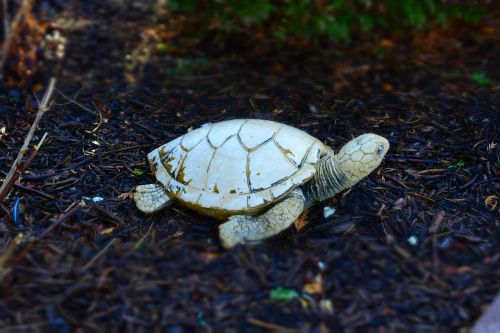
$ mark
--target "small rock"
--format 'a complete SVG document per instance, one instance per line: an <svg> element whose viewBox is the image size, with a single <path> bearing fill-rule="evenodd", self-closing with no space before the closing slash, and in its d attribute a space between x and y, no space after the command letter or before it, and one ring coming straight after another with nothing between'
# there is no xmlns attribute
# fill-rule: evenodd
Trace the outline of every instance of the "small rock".
<svg viewBox="0 0 500 333"><path fill-rule="evenodd" d="M318 263L318 267L320 271L324 271L326 267L325 263L323 261L319 261Z"/></svg>
<svg viewBox="0 0 500 333"><path fill-rule="evenodd" d="M446 237L439 239L439 241L437 243L438 248L442 249L446 249L451 243L451 242L450 238Z"/></svg>
<svg viewBox="0 0 500 333"><path fill-rule="evenodd" d="M395 210L399 210L407 206L408 203L406 198L399 198L394 204L393 209Z"/></svg>
<svg viewBox="0 0 500 333"><path fill-rule="evenodd" d="M418 240L417 236L413 235L411 236L410 236L407 240L410 245L414 246L418 244Z"/></svg>
<svg viewBox="0 0 500 333"><path fill-rule="evenodd" d="M332 301L328 299L322 299L319 304L321 311L327 313L332 314L334 311L334 309Z"/></svg>
<svg viewBox="0 0 500 333"><path fill-rule="evenodd" d="M318 108L314 105L310 104L309 107L309 111L313 113L318 114L319 112Z"/></svg>
<svg viewBox="0 0 500 333"><path fill-rule="evenodd" d="M324 217L325 219L328 218L333 215L336 211L337 210L333 207L325 206L324 209Z"/></svg>
<svg viewBox="0 0 500 333"><path fill-rule="evenodd" d="M82 199L86 201L90 201L95 203L98 202L104 201L104 198L99 196L91 197L83 196Z"/></svg>

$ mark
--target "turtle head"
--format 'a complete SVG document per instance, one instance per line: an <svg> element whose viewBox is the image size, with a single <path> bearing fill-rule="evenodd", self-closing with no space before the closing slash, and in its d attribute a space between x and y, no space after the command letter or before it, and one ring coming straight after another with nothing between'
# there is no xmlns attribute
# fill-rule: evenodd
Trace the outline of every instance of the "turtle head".
<svg viewBox="0 0 500 333"><path fill-rule="evenodd" d="M365 177L378 167L384 157L390 146L388 140L376 134L368 133L359 136L343 146L336 156L337 165L342 173L348 178L349 182L353 185Z"/></svg>

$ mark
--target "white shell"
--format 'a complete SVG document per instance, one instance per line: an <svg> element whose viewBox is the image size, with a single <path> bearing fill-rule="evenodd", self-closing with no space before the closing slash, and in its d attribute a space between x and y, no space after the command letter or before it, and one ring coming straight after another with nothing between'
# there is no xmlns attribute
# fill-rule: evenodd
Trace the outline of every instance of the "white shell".
<svg viewBox="0 0 500 333"><path fill-rule="evenodd" d="M316 172L315 166L321 155L330 151L319 140L298 129L272 121L249 119L237 119L207 125L192 131L150 152L148 158L158 180L172 196L181 201L201 209L221 210L227 212L239 212L267 206L284 197L295 188L308 181Z"/></svg>

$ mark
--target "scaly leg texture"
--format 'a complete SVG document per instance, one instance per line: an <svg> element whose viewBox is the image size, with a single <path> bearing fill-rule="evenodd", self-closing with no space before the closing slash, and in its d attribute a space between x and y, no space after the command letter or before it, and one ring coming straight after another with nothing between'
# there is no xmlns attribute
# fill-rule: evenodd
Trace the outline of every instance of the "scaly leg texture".
<svg viewBox="0 0 500 333"><path fill-rule="evenodd" d="M134 195L134 200L138 209L145 213L153 213L167 206L167 205L173 201L166 194L162 187L156 184L149 184L145 185L140 185L136 187Z"/></svg>
<svg viewBox="0 0 500 333"><path fill-rule="evenodd" d="M219 226L219 233L222 244L225 248L229 248L239 243L243 243L246 241L261 240L277 234L290 226L299 216L303 212L305 203L304 197L301 190L295 190L285 199L264 213L256 216L236 215L230 217L228 222L224 223Z"/></svg>

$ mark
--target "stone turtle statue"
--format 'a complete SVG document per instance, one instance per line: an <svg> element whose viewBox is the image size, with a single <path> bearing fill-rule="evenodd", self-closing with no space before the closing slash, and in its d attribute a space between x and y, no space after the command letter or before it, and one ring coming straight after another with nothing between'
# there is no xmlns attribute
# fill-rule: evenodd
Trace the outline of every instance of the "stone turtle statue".
<svg viewBox="0 0 500 333"><path fill-rule="evenodd" d="M287 125L272 121L252 119L236 119L205 125L165 144L149 153L147 157L157 183L137 186L134 195L134 200L139 210L145 213L153 213L175 201L198 212L226 221L219 226L220 239L224 247L229 248L239 243L263 239L277 234L291 225L308 206L315 202L326 200L357 183L378 167L390 146L386 139L375 134L363 134L344 145L336 155L330 147L303 131Z"/></svg>

